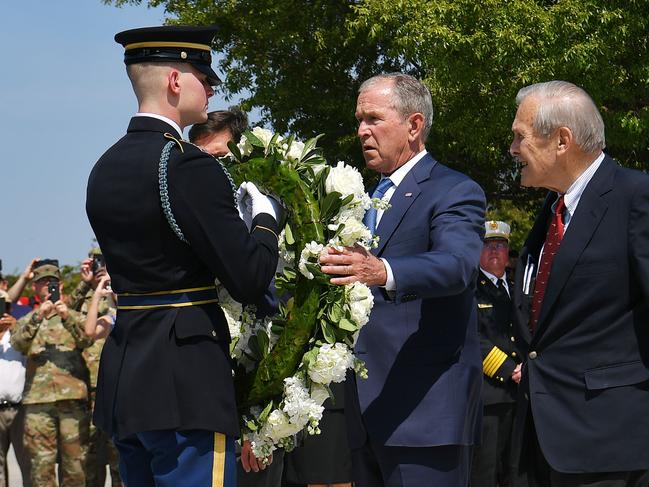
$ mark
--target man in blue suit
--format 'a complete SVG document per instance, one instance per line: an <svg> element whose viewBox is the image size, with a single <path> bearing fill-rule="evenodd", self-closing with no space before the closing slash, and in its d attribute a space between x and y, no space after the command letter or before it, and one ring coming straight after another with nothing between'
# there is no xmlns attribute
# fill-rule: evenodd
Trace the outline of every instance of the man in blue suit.
<svg viewBox="0 0 649 487"><path fill-rule="evenodd" d="M362 84L357 103L358 134L367 166L381 174L381 180L372 196L389 200L390 208L384 211L369 210L365 223L380 237L379 246L370 253L361 248L348 248L339 253L333 249L321 258L323 271L336 276L330 282L342 285L360 281L372 287L375 302L369 323L361 330L355 349L359 358L365 361L369 374L367 381L349 377L346 406L355 485L359 487L377 487L466 486L469 478L471 449L480 432L482 366L479 345L474 290L484 231L485 198L482 189L469 178L438 163L425 149L424 144L432 124L432 103L430 93L423 83L407 75L394 73L373 77Z"/></svg>
<svg viewBox="0 0 649 487"><path fill-rule="evenodd" d="M649 175L619 166L603 152L605 145L604 123L596 105L584 90L565 81L552 81L522 88L517 95L518 110L512 126L514 137L510 151L522 168L521 185L544 188L550 191L520 254L513 299L520 346L526 344L528 349L520 383L512 449L519 474L527 475L531 487L646 487L649 483L649 274Z"/></svg>

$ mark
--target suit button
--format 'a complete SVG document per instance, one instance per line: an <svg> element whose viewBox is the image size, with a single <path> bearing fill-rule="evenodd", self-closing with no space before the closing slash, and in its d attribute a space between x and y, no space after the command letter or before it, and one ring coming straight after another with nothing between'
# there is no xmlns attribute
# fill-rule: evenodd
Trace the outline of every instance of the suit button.
<svg viewBox="0 0 649 487"><path fill-rule="evenodd" d="M211 335L214 337L216 337L217 334L216 331L212 330Z"/></svg>
<svg viewBox="0 0 649 487"><path fill-rule="evenodd" d="M510 339L512 342L515 342L515 337L513 336L511 336Z"/></svg>
<svg viewBox="0 0 649 487"><path fill-rule="evenodd" d="M512 357L516 357L517 355L518 354L514 351L511 353Z"/></svg>
<svg viewBox="0 0 649 487"><path fill-rule="evenodd" d="M537 352L535 351L531 351L528 355L529 358L533 360L537 358Z"/></svg>

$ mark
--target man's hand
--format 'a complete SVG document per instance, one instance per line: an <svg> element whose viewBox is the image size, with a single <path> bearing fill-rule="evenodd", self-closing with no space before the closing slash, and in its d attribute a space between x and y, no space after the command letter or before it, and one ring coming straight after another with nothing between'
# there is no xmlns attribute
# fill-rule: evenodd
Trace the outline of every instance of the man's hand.
<svg viewBox="0 0 649 487"><path fill-rule="evenodd" d="M8 330L13 330L16 324L16 319L12 316L6 313L0 317L0 333L3 333Z"/></svg>
<svg viewBox="0 0 649 487"><path fill-rule="evenodd" d="M70 316L68 308L65 303L61 300L60 300L53 304L56 311L56 312L63 320L67 320Z"/></svg>
<svg viewBox="0 0 649 487"><path fill-rule="evenodd" d="M35 263L39 261L40 259L38 256L37 258L33 258L29 264L26 267L22 275L23 278L28 281L32 279L33 277L33 270Z"/></svg>
<svg viewBox="0 0 649 487"><path fill-rule="evenodd" d="M341 252L328 246L323 252L320 257L321 268L322 272L332 275L343 276L345 277L333 277L330 282L337 285L343 285L350 284L354 282L360 282L369 286L376 285L381 286L386 284L387 274L383 261L373 255L363 247L357 245L353 247L345 247Z"/></svg>
<svg viewBox="0 0 649 487"><path fill-rule="evenodd" d="M241 463L243 468L246 473L249 473L251 470L255 472L263 471L266 467L272 463L273 459L272 455L268 458L268 462L266 465L253 454L250 440L244 440L242 445L241 452Z"/></svg>
<svg viewBox="0 0 649 487"><path fill-rule="evenodd" d="M110 276L105 272L99 281L99 282L95 291L97 293L103 298L111 295L112 291L110 287Z"/></svg>
<svg viewBox="0 0 649 487"><path fill-rule="evenodd" d="M521 378L522 374L522 364L518 364L515 368L511 375L511 379L517 384L520 383Z"/></svg>
<svg viewBox="0 0 649 487"><path fill-rule="evenodd" d="M37 312L37 317L39 321L46 317L51 316L56 308L53 302L48 299L40 305Z"/></svg>
<svg viewBox="0 0 649 487"><path fill-rule="evenodd" d="M80 270L81 278L85 283L91 284L92 280L93 280L94 276L92 269L92 265L93 259L87 258L82 261Z"/></svg>

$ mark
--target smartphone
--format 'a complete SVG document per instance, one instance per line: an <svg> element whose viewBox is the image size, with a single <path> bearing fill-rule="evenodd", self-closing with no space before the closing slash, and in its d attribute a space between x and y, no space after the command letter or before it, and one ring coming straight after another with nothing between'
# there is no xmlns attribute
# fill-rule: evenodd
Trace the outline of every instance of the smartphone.
<svg viewBox="0 0 649 487"><path fill-rule="evenodd" d="M60 300L59 280L51 280L48 284L48 293L50 294L49 299L52 303L55 303Z"/></svg>
<svg viewBox="0 0 649 487"><path fill-rule="evenodd" d="M0 317L1 317L6 313L8 312L7 308L7 304L4 297L0 297Z"/></svg>
<svg viewBox="0 0 649 487"><path fill-rule="evenodd" d="M93 274L97 274L100 269L104 267L105 267L105 263L103 255L99 254L98 254L93 257L92 266L92 270Z"/></svg>

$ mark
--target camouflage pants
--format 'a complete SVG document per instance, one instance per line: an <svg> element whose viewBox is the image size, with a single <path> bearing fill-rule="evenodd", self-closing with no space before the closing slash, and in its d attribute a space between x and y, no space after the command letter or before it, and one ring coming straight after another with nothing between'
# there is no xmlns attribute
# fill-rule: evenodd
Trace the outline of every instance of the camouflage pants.
<svg viewBox="0 0 649 487"><path fill-rule="evenodd" d="M120 487L123 485L120 477L118 468L119 458L117 450L112 441L105 433L97 428L91 422L86 463L86 487L104 487L106 474L105 471L105 466L107 462L110 468L111 482L112 487Z"/></svg>
<svg viewBox="0 0 649 487"><path fill-rule="evenodd" d="M61 482L61 487L70 487L85 486L85 477L84 468L88 436L88 415L86 402L81 400L66 400L52 403L34 404L25 405L26 410L25 421L25 446L31 459L31 472L33 485L40 487L57 487L55 468L58 452L61 460L59 475Z"/></svg>

